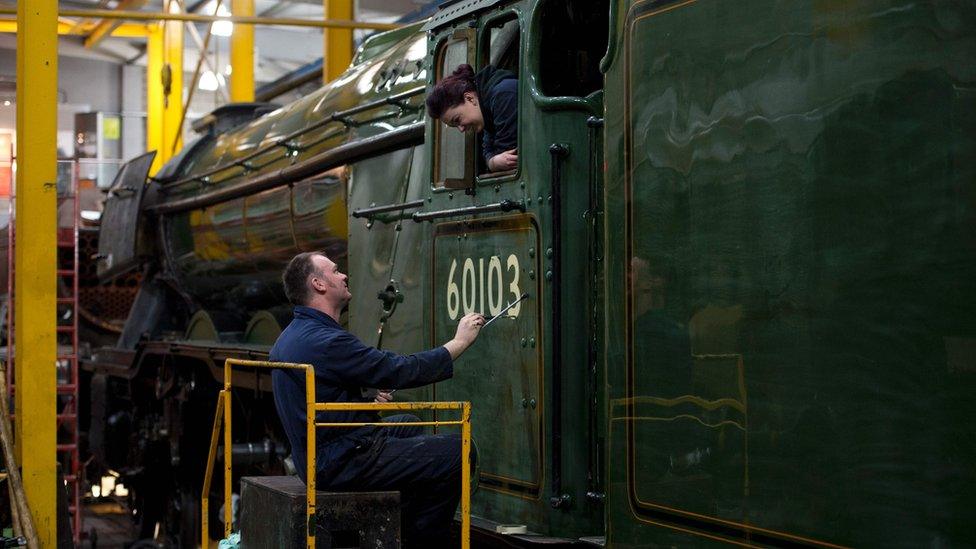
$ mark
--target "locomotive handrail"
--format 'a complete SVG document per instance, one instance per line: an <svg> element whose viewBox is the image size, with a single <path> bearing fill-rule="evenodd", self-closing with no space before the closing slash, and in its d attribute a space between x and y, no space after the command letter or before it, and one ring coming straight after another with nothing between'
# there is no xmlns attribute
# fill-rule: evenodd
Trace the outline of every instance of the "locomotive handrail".
<svg viewBox="0 0 976 549"><path fill-rule="evenodd" d="M422 207L427 202L423 199L419 199L413 201L395 204L392 204L354 210L351 215L355 218L369 218L377 214L416 208Z"/></svg>
<svg viewBox="0 0 976 549"><path fill-rule="evenodd" d="M376 403L368 402L316 403L314 368L309 364L257 361L229 358L224 361L224 388L219 392L201 498L201 546L205 549L209 548L209 493L221 426L223 430L224 500L224 535L229 538L232 528L232 462L232 408L231 403L232 371L235 366L242 367L270 369L296 369L305 371L306 405L306 541L308 549L315 549L316 479L316 458L315 429L321 427L393 427L406 425L427 426L459 426L461 431L461 549L470 549L470 495L471 403L466 401L450 402L426 402ZM413 410L460 410L460 418L456 420L385 423L375 422L341 423L316 421L316 413L320 411L408 411Z"/></svg>
<svg viewBox="0 0 976 549"><path fill-rule="evenodd" d="M233 199L242 197L317 175L329 169L383 153L387 151L423 143L424 122L417 122L412 124L375 136L344 144L317 154L303 162L275 170L234 184L216 188L209 192L185 198L163 202L146 208L149 214L166 214L202 208Z"/></svg>
<svg viewBox="0 0 976 549"><path fill-rule="evenodd" d="M278 138L273 142L259 148L243 157L234 160L201 173L165 184L160 188L164 192L169 192L176 188L192 183L200 182L210 177L232 168L239 167L249 169L248 162L278 147L284 147L289 150L302 148L300 144L292 142L293 140L315 130L334 122L339 122L348 127L354 123L347 117L368 111L378 107L392 105L402 109L411 107L403 101L424 92L425 87L418 87L381 99L366 103L344 110L335 112L328 116L305 127Z"/></svg>
<svg viewBox="0 0 976 549"><path fill-rule="evenodd" d="M418 222L431 221L435 219L500 211L505 212L517 210L523 212L526 208L524 203L517 201L507 199L497 203L478 206L472 206L441 210L430 212L416 212L411 216L414 222Z"/></svg>

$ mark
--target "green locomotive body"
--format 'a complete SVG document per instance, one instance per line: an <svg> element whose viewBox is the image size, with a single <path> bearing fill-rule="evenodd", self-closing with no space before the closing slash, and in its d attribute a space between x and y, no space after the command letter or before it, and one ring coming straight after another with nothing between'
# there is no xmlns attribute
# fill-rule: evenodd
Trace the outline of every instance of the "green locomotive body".
<svg viewBox="0 0 976 549"><path fill-rule="evenodd" d="M426 23L370 38L344 76L302 100L221 133L219 115L211 132L163 168L141 198L119 193L114 208L140 217L126 232L103 225L105 274L150 264L147 280L117 347L89 363L99 376L200 384L222 357L261 358L288 318L277 279L286 260L299 250L324 249L346 267L354 296L344 322L364 342L406 354L449 340L459 317L472 310L494 315L526 293L527 297L491 325L456 365L453 380L402 393L406 399L472 401L473 436L480 455L472 512L486 533L495 523L523 525L538 536L507 536L504 543L604 543L613 547L740 545L753 546L955 546L969 544L976 494L974 405L967 396L976 389L976 11L972 2L804 2L469 0L446 4ZM519 166L512 172L484 173L478 140L424 117L421 92L461 63L510 69L519 77ZM185 426L167 446L192 455L202 431ZM272 419L255 417L237 433L240 443L277 427ZM239 388L267 389L267 379L241 375ZM207 410L214 396L197 387L198 410ZM253 404L268 409L269 395L254 390Z"/></svg>
<svg viewBox="0 0 976 549"><path fill-rule="evenodd" d="M964 3L901 3L878 0L847 4L826 2L636 2L618 12L615 52L607 62L607 218L621 222L605 239L609 452L620 460L610 473L610 538L629 546L650 525L665 525L676 545L685 545L688 533L755 545L952 546L969 544L975 492L973 406L976 292L973 247L976 120L973 5Z"/></svg>

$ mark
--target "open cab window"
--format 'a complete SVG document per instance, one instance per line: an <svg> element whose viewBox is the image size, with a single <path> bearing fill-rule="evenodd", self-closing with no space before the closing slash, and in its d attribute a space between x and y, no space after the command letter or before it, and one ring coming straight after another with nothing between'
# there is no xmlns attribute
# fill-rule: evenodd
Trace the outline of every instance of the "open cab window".
<svg viewBox="0 0 976 549"><path fill-rule="evenodd" d="M476 136L472 133L462 133L447 127L441 121L435 121L434 128L435 146L434 177L435 187L452 189L467 188L471 186L474 175L476 162L475 151L475 142ZM456 32L438 48L436 58L436 81L438 82L452 73L457 66L464 63L473 64L474 60L473 41L474 29L464 29Z"/></svg>
<svg viewBox="0 0 976 549"><path fill-rule="evenodd" d="M481 29L476 49L475 30L471 28L460 29L439 45L435 53L436 83L451 74L461 63L469 63L477 73L490 65L499 71L508 71L518 79L520 67L520 23L515 13L508 12L496 15L488 20ZM434 158L433 181L436 188L458 189L471 187L475 179L496 182L500 179L512 178L518 173L518 168L490 171L488 161L493 154L484 147L493 140L485 138L485 132L463 134L438 122L434 126ZM519 106L508 116L509 140L505 141L504 150L518 149L518 138ZM497 119L485 122L498 130ZM487 90L479 90L482 101ZM495 145L493 153L504 152Z"/></svg>
<svg viewBox="0 0 976 549"><path fill-rule="evenodd" d="M490 65L500 71L507 71L518 77L520 73L520 23L515 13L509 12L494 17L487 22L481 33L481 44L479 62L476 70L481 70ZM491 154L485 148L487 141L479 134L476 145L478 154L478 181L487 180L494 184L500 179L506 179L516 175L518 171L518 166L512 169L491 171L487 165ZM506 149L513 148L518 152L518 142L521 106L517 104L513 122L516 142L502 148ZM496 132L503 128L498 128L496 123ZM516 97L520 94L516 90ZM500 149L493 152L501 152Z"/></svg>

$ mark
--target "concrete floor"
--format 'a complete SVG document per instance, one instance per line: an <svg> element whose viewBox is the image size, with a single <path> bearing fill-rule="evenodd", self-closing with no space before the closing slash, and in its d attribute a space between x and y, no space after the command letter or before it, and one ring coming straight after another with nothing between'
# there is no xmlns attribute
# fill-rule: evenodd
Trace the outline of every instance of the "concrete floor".
<svg viewBox="0 0 976 549"><path fill-rule="evenodd" d="M79 547L87 549L123 549L132 543L138 533L126 507L113 502L85 505L83 523L84 530L87 534L88 539L82 541Z"/></svg>

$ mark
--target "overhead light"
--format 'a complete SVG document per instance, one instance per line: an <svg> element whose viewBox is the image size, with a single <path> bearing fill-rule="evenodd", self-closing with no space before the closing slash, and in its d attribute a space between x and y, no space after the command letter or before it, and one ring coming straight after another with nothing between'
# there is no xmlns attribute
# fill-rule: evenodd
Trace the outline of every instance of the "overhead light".
<svg viewBox="0 0 976 549"><path fill-rule="evenodd" d="M230 37L233 33L233 23L230 21L218 21L213 23L211 31L213 35L224 37ZM223 5L220 5L214 14L219 17L227 17L231 16L231 12Z"/></svg>
<svg viewBox="0 0 976 549"><path fill-rule="evenodd" d="M225 75L230 76L232 73L232 66L229 64L225 66L224 73Z"/></svg>
<svg viewBox="0 0 976 549"><path fill-rule="evenodd" d="M217 76L213 71L207 70L201 74L198 84L198 89L205 91L216 91L219 87L219 82Z"/></svg>
<svg viewBox="0 0 976 549"><path fill-rule="evenodd" d="M4 106L9 106L11 105L11 101L9 100L4 100L3 103Z"/></svg>

